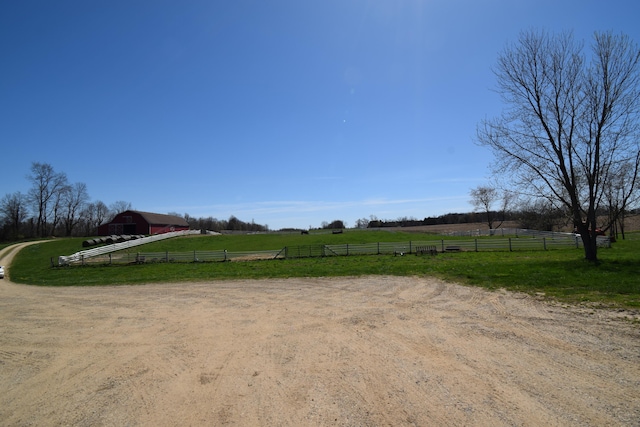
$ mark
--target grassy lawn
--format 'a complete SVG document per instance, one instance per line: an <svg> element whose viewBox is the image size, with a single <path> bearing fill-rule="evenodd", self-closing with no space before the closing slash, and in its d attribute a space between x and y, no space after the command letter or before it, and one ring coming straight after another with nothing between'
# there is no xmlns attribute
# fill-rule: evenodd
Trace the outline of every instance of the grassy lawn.
<svg viewBox="0 0 640 427"><path fill-rule="evenodd" d="M13 282L49 286L135 284L160 282L303 277L375 275L432 276L460 283L492 289L504 288L527 293L543 293L548 297L567 302L596 302L606 306L640 308L640 233L631 233L626 240L615 243L612 248L599 250L600 263L596 266L584 261L582 249L563 249L547 251L519 251L442 253L435 256L408 256L374 255L238 262L164 263L133 265L101 265L52 268L50 260L57 260L58 255L68 255L81 250L82 239L60 239L27 247L15 257L10 274ZM432 235L379 231L354 231L341 234L313 234L307 235L279 234L230 236L196 236L166 240L142 246L139 250L150 251L182 251L226 249L230 251L267 250L296 245L389 242L439 238Z"/></svg>

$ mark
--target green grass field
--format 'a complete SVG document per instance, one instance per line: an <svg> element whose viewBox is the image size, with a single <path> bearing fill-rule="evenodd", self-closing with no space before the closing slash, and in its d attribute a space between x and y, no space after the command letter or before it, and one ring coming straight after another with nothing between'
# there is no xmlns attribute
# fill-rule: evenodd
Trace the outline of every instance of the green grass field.
<svg viewBox="0 0 640 427"><path fill-rule="evenodd" d="M434 276L445 280L492 289L503 288L532 294L541 293L548 297L567 302L592 302L609 307L640 308L640 233L629 233L626 240L615 243L612 248L599 250L600 264L593 265L583 260L583 249L562 249L547 251L519 251L442 253L435 256L412 256L370 255L278 260L190 263L160 263L136 265L103 265L60 267L51 267L51 259L56 260L59 255L69 255L82 249L82 239L59 239L30 246L19 253L14 260L10 273L12 281L27 284L53 286L72 286L137 284L180 281L184 282L213 280L337 276L383 275L416 276ZM381 231L349 231L342 234L279 234L216 236L195 236L172 239L141 246L136 249L150 252L159 251L227 250L232 251L267 250L298 245L392 242L439 238L431 235Z"/></svg>

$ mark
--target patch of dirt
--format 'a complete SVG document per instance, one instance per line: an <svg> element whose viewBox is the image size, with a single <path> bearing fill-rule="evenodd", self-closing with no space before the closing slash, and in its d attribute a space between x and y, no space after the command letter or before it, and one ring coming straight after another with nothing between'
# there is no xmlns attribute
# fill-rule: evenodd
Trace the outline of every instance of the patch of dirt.
<svg viewBox="0 0 640 427"><path fill-rule="evenodd" d="M446 224L426 225L402 227L383 227L382 230L391 230L398 231L415 232L439 234L444 234L456 232L470 232L480 230L484 231L489 229L487 223L461 223L459 224ZM515 221L505 221L499 228L519 228L519 223Z"/></svg>
<svg viewBox="0 0 640 427"><path fill-rule="evenodd" d="M444 234L456 232L473 232L478 230L487 231L488 227L487 223L478 223L445 224L405 227L395 227L381 228L383 229L412 232L416 232L440 234ZM625 218L625 232L640 231L640 215L631 215ZM520 228L519 221L504 221L497 230L509 228ZM569 224L565 227L563 231L568 232L573 232L573 226ZM606 218L604 218L598 223L606 223Z"/></svg>
<svg viewBox="0 0 640 427"><path fill-rule="evenodd" d="M370 277L235 281L130 286L49 288L18 285L0 280L0 421L6 426L237 425L345 426L504 425L637 425L640 417L640 328L636 323L620 320L615 312L549 304L530 295L487 291L428 278L374 276Z"/></svg>

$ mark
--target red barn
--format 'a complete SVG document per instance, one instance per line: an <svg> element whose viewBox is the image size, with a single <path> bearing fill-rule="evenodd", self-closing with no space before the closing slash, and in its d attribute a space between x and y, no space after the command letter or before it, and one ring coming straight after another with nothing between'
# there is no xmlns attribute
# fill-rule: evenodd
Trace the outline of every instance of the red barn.
<svg viewBox="0 0 640 427"><path fill-rule="evenodd" d="M189 230L189 225L185 219L177 216L144 212L128 210L116 215L110 222L103 224L98 227L98 235L104 236L111 235L131 235L142 234L146 235L161 234L167 232Z"/></svg>

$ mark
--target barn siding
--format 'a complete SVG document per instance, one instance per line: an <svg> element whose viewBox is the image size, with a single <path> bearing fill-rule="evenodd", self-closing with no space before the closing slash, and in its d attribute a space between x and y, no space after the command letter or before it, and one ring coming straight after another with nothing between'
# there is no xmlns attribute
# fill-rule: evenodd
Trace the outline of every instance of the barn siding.
<svg viewBox="0 0 640 427"><path fill-rule="evenodd" d="M157 224L152 224L148 222L143 213L135 211L126 211L116 215L109 223L105 223L98 227L98 235L142 234L146 235L153 234L161 234L172 231L177 231L188 230L189 228L185 221L181 218L158 214L153 214L147 213L148 217L163 219L165 223ZM175 218L175 223L171 223L171 218Z"/></svg>

